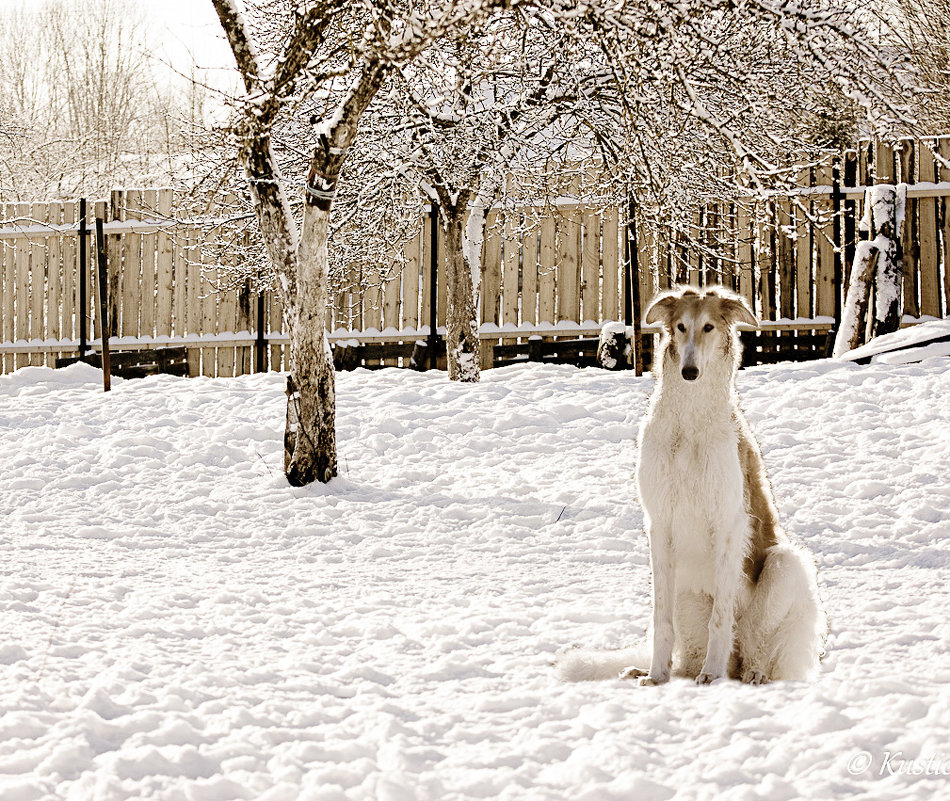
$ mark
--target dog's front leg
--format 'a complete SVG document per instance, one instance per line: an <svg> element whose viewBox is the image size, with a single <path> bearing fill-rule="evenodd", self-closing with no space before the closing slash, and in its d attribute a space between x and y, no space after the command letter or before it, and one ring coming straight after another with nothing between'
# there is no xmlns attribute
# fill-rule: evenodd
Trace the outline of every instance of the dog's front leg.
<svg viewBox="0 0 950 801"><path fill-rule="evenodd" d="M715 564L714 582L715 588L711 615L709 620L707 653L700 673L696 679L696 684L708 684L724 676L734 647L735 608L742 571L745 538L739 534L741 528L731 525L720 532L713 532L712 540L714 544Z"/></svg>
<svg viewBox="0 0 950 801"><path fill-rule="evenodd" d="M664 526L650 525L650 544L653 581L653 643L650 674L640 679L640 685L654 685L667 682L670 677L674 639L674 581L672 559L672 539L670 529Z"/></svg>

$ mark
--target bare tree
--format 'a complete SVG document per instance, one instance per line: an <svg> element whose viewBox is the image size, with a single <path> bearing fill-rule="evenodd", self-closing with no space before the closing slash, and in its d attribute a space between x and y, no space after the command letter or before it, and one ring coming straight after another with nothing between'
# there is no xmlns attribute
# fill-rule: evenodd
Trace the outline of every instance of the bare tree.
<svg viewBox="0 0 950 801"><path fill-rule="evenodd" d="M370 109L360 144L347 199L354 206L378 204L388 193L376 193L378 184L404 185L438 205L447 263L447 357L449 379L472 382L479 380L478 293L480 278L480 251L485 232L485 210L512 188L513 173L530 163L551 164L551 151L564 148L566 136L555 126L578 95L577 87L566 81L577 53L573 42L561 36L550 15L523 6L495 16L484 25L441 40L394 76L389 94ZM361 190L368 175L375 175L372 196Z"/></svg>
<svg viewBox="0 0 950 801"><path fill-rule="evenodd" d="M325 330L328 289L328 243L331 209L345 160L356 139L361 116L380 89L400 65L408 63L436 39L477 20L499 4L501 0L470 0L445 6L328 0L296 4L287 15L258 19L273 26L264 34L278 46L270 63L261 56L252 23L235 0L212 0L242 76L245 92L235 133L261 235L275 271L291 342L291 373L288 384L284 467L289 482L294 485L330 480L337 472L333 365ZM303 210L299 225L293 214L288 188L275 155L272 138L282 116L316 99L323 108L313 116L314 130L307 174L302 188Z"/></svg>
<svg viewBox="0 0 950 801"><path fill-rule="evenodd" d="M918 132L927 135L942 135L950 131L950 42L950 2L946 0L898 0L879 8L874 6L868 11L876 22L881 46L904 57L915 81L915 90L908 98L916 118Z"/></svg>

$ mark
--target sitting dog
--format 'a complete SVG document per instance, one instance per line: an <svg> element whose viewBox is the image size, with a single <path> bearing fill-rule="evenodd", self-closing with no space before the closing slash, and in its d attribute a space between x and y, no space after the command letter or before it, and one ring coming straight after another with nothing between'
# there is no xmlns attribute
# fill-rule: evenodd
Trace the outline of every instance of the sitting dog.
<svg viewBox="0 0 950 801"><path fill-rule="evenodd" d="M638 678L641 685L661 684L675 674L706 684L726 676L754 684L775 680L805 680L817 673L826 627L818 596L814 563L804 551L791 543L781 527L760 451L739 406L734 380L742 354L736 324L758 325L755 318L741 297L719 287L702 290L683 287L657 297L646 313L646 324L661 323L664 332L655 364L656 384L640 434L637 479L649 537L653 580L652 648L641 646L619 651L570 650L559 657L559 674L566 680L600 679L618 675Z"/></svg>

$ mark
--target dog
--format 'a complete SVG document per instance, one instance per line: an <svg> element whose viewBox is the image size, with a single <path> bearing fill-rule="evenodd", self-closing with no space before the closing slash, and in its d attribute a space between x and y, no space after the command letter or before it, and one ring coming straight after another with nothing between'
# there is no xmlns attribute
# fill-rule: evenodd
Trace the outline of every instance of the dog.
<svg viewBox="0 0 950 801"><path fill-rule="evenodd" d="M719 287L702 290L682 286L657 297L645 313L646 324L661 323L663 333L655 366L655 387L639 438L638 486L650 545L653 602L652 649L647 640L629 649L613 651L570 650L560 656L557 664L562 680L636 678L641 686L662 684L675 674L705 685L729 676L754 685L776 680L808 680L817 673L827 627L818 594L816 571L810 555L791 542L781 526L760 450L739 406L735 378L742 352L736 325L759 323L740 296Z"/></svg>

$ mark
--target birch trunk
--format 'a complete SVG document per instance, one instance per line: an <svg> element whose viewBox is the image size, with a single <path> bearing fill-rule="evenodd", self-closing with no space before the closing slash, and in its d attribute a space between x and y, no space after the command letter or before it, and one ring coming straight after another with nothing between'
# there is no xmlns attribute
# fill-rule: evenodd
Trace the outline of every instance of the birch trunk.
<svg viewBox="0 0 950 801"><path fill-rule="evenodd" d="M460 203L451 207L443 207L443 228L447 261L447 305L446 338L449 380L467 382L478 382L480 378L479 343L477 309L471 267L465 251L464 226L465 204Z"/></svg>

